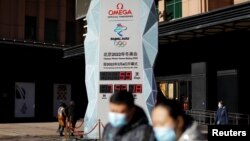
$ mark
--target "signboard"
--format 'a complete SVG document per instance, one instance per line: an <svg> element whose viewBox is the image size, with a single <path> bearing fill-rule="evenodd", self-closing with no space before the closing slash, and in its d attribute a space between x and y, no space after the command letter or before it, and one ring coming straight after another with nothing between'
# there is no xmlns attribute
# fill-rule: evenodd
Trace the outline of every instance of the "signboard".
<svg viewBox="0 0 250 141"><path fill-rule="evenodd" d="M142 74L143 69L142 50L142 45L140 33L137 29L140 29L140 18L139 9L136 7L139 7L139 1L129 1L124 4L122 3L117 3L117 0L110 0L108 5L105 1L101 1L101 13L105 13L105 16L101 16L101 25L100 34L101 38L100 43L101 44L100 51L100 79L99 84L100 94L108 94L113 93L120 90L127 90L137 94L142 94Z"/></svg>
<svg viewBox="0 0 250 141"><path fill-rule="evenodd" d="M61 103L62 102L63 102L68 105L70 103L71 97L71 85L69 84L54 84L54 88L53 103L53 114L56 118L57 114L57 112L59 107Z"/></svg>
<svg viewBox="0 0 250 141"><path fill-rule="evenodd" d="M107 2L102 0L101 3L101 12L104 15L100 17L100 35L99 70L99 92L98 101L102 106L104 111L109 111L108 106L109 103L107 99L109 99L111 95L117 91L124 90L130 91L135 94L136 101L140 106L144 101L143 94L143 55L142 40L140 30L140 11L138 7L140 7L140 1L136 0L125 1L109 0L108 5ZM107 124L108 120L108 115L99 113L99 116L103 123Z"/></svg>
<svg viewBox="0 0 250 141"><path fill-rule="evenodd" d="M92 0L88 11L87 18L88 25L87 34L84 45L85 47L85 58L86 64L85 73L85 77L88 99L88 105L84 120L84 131L86 132L91 131L98 121L100 119L104 125L108 123L109 99L111 95L117 91L124 90L130 91L134 94L135 102L144 109L149 118L151 110L154 105L156 97L156 86L153 71L154 60L158 51L158 29L157 16L154 3L154 0L109 0L108 2L105 0ZM87 136L90 138L95 138L99 135L98 130L94 130Z"/></svg>
<svg viewBox="0 0 250 141"><path fill-rule="evenodd" d="M34 117L35 115L35 83L17 82L15 84L15 117Z"/></svg>

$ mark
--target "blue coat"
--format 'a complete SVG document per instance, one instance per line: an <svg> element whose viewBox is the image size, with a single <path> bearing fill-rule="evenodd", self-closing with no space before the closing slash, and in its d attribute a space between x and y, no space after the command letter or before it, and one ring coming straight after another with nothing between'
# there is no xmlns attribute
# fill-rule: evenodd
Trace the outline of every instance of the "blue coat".
<svg viewBox="0 0 250 141"><path fill-rule="evenodd" d="M221 108L218 108L216 115L215 123L218 125L223 125L228 124L228 113L226 107L225 106Z"/></svg>

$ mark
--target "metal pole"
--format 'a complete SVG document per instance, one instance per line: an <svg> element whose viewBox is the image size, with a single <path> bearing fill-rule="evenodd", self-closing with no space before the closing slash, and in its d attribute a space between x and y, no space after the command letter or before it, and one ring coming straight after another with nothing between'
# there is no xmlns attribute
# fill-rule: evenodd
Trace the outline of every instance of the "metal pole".
<svg viewBox="0 0 250 141"><path fill-rule="evenodd" d="M199 125L201 123L200 118L200 113L198 116L198 119L199 123L198 121Z"/></svg>
<svg viewBox="0 0 250 141"><path fill-rule="evenodd" d="M248 126L249 124L249 114L248 116Z"/></svg>
<svg viewBox="0 0 250 141"><path fill-rule="evenodd" d="M98 122L99 134L99 140L101 140L101 120L99 118Z"/></svg>
<svg viewBox="0 0 250 141"><path fill-rule="evenodd" d="M212 125L212 114L210 112L210 125Z"/></svg>
<svg viewBox="0 0 250 141"><path fill-rule="evenodd" d="M238 117L236 113L236 125L238 125Z"/></svg>

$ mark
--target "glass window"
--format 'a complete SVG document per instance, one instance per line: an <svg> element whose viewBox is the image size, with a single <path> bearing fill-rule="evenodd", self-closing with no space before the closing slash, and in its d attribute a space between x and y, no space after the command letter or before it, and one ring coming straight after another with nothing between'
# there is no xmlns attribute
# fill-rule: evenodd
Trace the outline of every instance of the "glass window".
<svg viewBox="0 0 250 141"><path fill-rule="evenodd" d="M25 18L25 39L28 40L36 40L36 17L32 17L28 16L26 17Z"/></svg>
<svg viewBox="0 0 250 141"><path fill-rule="evenodd" d="M44 36L45 42L57 43L58 39L58 25L56 20L54 20L46 19L45 22L45 32Z"/></svg>
<svg viewBox="0 0 250 141"><path fill-rule="evenodd" d="M66 44L73 45L75 44L75 33L76 35L75 30L75 23L73 22L67 22L66 27Z"/></svg>
<svg viewBox="0 0 250 141"><path fill-rule="evenodd" d="M170 99L174 99L174 84L173 83L169 83L168 86L168 98Z"/></svg>
<svg viewBox="0 0 250 141"><path fill-rule="evenodd" d="M166 12L167 16L167 20L175 19L178 18L182 17L182 0L165 0L166 5L166 9L167 13Z"/></svg>

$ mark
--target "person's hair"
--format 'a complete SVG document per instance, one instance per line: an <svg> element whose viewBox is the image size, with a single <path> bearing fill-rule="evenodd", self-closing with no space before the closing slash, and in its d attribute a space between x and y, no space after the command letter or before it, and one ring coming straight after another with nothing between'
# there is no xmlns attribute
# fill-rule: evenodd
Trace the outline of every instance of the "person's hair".
<svg viewBox="0 0 250 141"><path fill-rule="evenodd" d="M218 102L222 105L224 105L223 101L221 100Z"/></svg>
<svg viewBox="0 0 250 141"><path fill-rule="evenodd" d="M64 103L64 102L60 105L65 108L68 106Z"/></svg>
<svg viewBox="0 0 250 141"><path fill-rule="evenodd" d="M113 94L110 98L110 103L119 104L124 104L128 106L130 108L134 106L134 98L132 93L124 90L120 91L119 91Z"/></svg>
<svg viewBox="0 0 250 141"><path fill-rule="evenodd" d="M72 99L70 102L70 105L75 105L75 103Z"/></svg>
<svg viewBox="0 0 250 141"><path fill-rule="evenodd" d="M169 114L172 118L176 119L179 117L177 116L182 116L184 115L184 111L183 111L179 102L175 100L173 100L165 99L161 101L156 104L156 108L157 106L161 106L165 108L166 108L169 113Z"/></svg>
<svg viewBox="0 0 250 141"><path fill-rule="evenodd" d="M169 113L170 117L171 117L176 120L180 115L182 117L184 121L184 125L182 129L183 131L188 127L190 126L192 121L193 121L193 118L185 114L184 109L183 111L180 103L180 102L176 100L172 100L166 99L156 104L156 108L157 106L161 106L166 109Z"/></svg>

